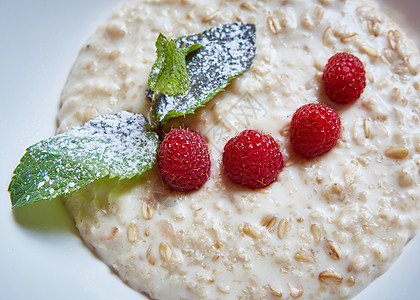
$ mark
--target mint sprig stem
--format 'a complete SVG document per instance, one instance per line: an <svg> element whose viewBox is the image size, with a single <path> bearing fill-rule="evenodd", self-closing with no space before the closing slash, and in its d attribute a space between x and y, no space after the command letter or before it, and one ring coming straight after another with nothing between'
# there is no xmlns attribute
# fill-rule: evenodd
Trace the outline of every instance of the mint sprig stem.
<svg viewBox="0 0 420 300"><path fill-rule="evenodd" d="M157 106L158 100L161 95L162 94L155 94L150 109L149 117L150 121L150 130L156 132L158 135L160 140L162 141L164 136L163 128L161 123L157 114Z"/></svg>

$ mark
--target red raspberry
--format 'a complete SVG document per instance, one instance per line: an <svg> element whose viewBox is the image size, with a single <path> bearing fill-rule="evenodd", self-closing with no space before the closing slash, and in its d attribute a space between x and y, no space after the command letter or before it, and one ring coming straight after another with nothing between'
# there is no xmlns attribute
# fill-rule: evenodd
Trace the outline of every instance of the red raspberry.
<svg viewBox="0 0 420 300"><path fill-rule="evenodd" d="M202 136L198 132L182 129L173 129L165 136L158 153L158 167L161 177L172 189L184 192L197 189L207 181L209 177L211 164L208 146Z"/></svg>
<svg viewBox="0 0 420 300"><path fill-rule="evenodd" d="M332 101L343 104L352 103L358 99L366 86L366 73L362 62L354 55L347 53L337 53L329 59L327 64L324 70L322 79L323 79L325 91L327 95Z"/></svg>
<svg viewBox="0 0 420 300"><path fill-rule="evenodd" d="M272 136L264 134L254 130L245 130L235 137L231 138L224 147L223 160L224 169L227 175L234 181L250 188L260 188L268 185L275 181L283 166L283 157L280 151L279 146Z"/></svg>
<svg viewBox="0 0 420 300"><path fill-rule="evenodd" d="M325 153L335 146L340 134L341 121L335 110L325 105L317 103L310 104L307 104L301 107L293 114L291 122L291 134L290 141L295 151L302 156L307 158L311 158Z"/></svg>

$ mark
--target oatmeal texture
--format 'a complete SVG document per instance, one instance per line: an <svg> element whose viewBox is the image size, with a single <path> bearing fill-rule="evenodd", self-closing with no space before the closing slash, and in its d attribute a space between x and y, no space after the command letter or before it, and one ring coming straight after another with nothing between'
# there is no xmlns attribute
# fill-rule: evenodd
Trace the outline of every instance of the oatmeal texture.
<svg viewBox="0 0 420 300"><path fill-rule="evenodd" d="M148 75L155 59L155 40L160 32L170 38L198 33L218 24L240 21L257 25L256 56L250 70L234 80L227 89L193 115L170 121L167 128L185 125L200 132L210 144L212 163L211 178L200 190L190 193L175 193L165 187L155 169L142 177L126 181L102 180L64 200L86 244L130 286L154 299L339 299L352 297L388 269L417 231L419 222L420 110L420 60L418 50L394 22L382 13L375 2L360 0L282 0L240 1L144 0L127 2L102 25L82 49L72 69L62 94L58 132L63 132L98 115L116 113L123 110L147 115L150 103L145 95ZM228 139L244 129L254 129L269 133L280 143L286 166L275 182L267 188L251 190L232 183L224 174L221 165L221 151ZM297 108L312 101L331 105L341 117L342 132L337 146L325 155L312 159L301 159L292 150L289 140L291 116ZM332 103L324 94L321 77L324 65L335 52L349 52L359 57L367 70L367 87L357 103L344 106Z"/></svg>

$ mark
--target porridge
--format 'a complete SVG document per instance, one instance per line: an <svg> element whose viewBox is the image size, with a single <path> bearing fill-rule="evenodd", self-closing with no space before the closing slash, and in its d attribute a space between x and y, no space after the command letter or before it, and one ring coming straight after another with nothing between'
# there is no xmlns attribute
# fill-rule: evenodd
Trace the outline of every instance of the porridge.
<svg viewBox="0 0 420 300"><path fill-rule="evenodd" d="M150 104L146 96L148 76L155 59L155 41L160 32L171 38L199 33L219 24L238 22L256 24L256 54L252 66L195 114L171 120L165 128L185 126L200 132L209 143L212 164L210 179L197 191L185 193L171 191L162 182L156 169L138 178L125 181L109 179L99 181L67 197L64 201L87 245L131 287L155 299L339 299L352 297L386 271L418 229L419 215L420 118L420 57L417 49L394 22L381 12L375 2L361 0L349 1L316 0L238 1L160 1L132 1L126 3L101 26L82 49L72 69L63 91L58 119L58 132L64 132L97 116L125 111L147 114ZM266 188L253 190L239 186L227 178L221 165L222 150L226 142L240 131L251 128L269 133L279 142L286 164L275 182ZM301 159L290 147L290 122L294 111L303 104L321 102L334 108L341 117L342 131L337 145L327 154L311 159ZM365 65L367 85L360 99L349 106L332 103L325 95L322 84L322 73L328 58L338 52L348 52L357 56Z"/></svg>

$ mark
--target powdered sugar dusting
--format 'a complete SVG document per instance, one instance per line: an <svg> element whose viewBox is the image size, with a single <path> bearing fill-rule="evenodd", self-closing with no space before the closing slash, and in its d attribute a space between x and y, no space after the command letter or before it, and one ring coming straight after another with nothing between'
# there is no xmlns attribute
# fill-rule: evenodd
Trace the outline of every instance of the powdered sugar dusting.
<svg viewBox="0 0 420 300"><path fill-rule="evenodd" d="M148 139L147 137L154 134L146 130L147 120L141 115L123 111L113 115L106 115L91 120L81 127L68 131L62 135L69 138L59 139L57 143L52 144L51 148L60 152L63 147L73 151L69 151L69 156L84 157L92 155L102 163L110 167L110 174L115 173L115 176L125 177L126 173L139 172L148 163L141 159L150 154L156 153L156 139ZM87 143L74 143L73 140L87 140Z"/></svg>

